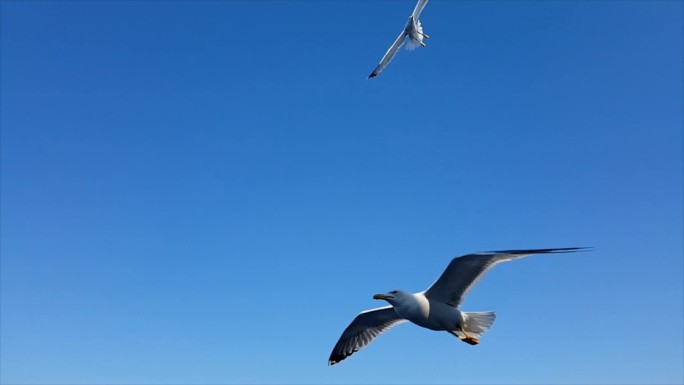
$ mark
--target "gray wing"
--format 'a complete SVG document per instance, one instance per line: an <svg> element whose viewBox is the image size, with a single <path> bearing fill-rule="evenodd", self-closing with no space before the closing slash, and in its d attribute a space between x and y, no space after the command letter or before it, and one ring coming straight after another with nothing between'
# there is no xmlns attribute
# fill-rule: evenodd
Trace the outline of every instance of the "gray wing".
<svg viewBox="0 0 684 385"><path fill-rule="evenodd" d="M418 0L418 1L414 10L412 14L413 19L417 21L419 17L429 0Z"/></svg>
<svg viewBox="0 0 684 385"><path fill-rule="evenodd" d="M371 342L378 336L395 325L406 321L395 312L392 306L388 306L365 311L358 314L344 331L332 351L328 363L333 365L345 359L360 350Z"/></svg>
<svg viewBox="0 0 684 385"><path fill-rule="evenodd" d="M404 43L407 35L405 28L385 54L378 65L372 73L367 77L370 79L378 76L393 59L396 55L398 51Z"/></svg>
<svg viewBox="0 0 684 385"><path fill-rule="evenodd" d="M490 269L498 263L520 258L535 254L543 254L578 251L583 248L558 248L556 249L537 249L496 251L471 254L455 258L450 263L442 274L424 293L427 298L448 304L455 307L460 305L468 292L486 273Z"/></svg>

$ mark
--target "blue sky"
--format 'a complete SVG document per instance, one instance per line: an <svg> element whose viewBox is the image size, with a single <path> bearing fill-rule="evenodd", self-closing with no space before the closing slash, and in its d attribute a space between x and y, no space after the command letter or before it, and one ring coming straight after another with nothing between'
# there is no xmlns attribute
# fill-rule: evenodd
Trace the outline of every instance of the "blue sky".
<svg viewBox="0 0 684 385"><path fill-rule="evenodd" d="M78 384L359 383L680 383L684 382L683 151L683 2L675 1L430 1L422 16L429 47L399 54L378 79L365 80L401 29L415 2L398 1L3 1L0 6L1 205L0 382L7 384L70 383ZM496 310L498 321L475 348L444 334L402 324L339 365L327 367L327 357L343 329L359 311L381 305L370 296L393 289L424 290L454 256L482 250L592 246L593 252L536 257L498 266L471 292L462 309L469 311Z"/></svg>

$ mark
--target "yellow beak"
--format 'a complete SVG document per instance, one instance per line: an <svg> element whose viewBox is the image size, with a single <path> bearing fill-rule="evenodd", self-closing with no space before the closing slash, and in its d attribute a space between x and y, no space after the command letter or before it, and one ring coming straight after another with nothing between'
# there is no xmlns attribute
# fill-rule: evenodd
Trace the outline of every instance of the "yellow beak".
<svg viewBox="0 0 684 385"><path fill-rule="evenodd" d="M392 297L384 294L375 294L373 297L373 299L380 300L384 300Z"/></svg>

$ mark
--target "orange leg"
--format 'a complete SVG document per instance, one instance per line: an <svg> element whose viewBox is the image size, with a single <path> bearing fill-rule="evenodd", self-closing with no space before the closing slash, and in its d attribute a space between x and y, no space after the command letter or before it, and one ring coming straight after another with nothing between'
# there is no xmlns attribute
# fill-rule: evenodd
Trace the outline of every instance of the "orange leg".
<svg viewBox="0 0 684 385"><path fill-rule="evenodd" d="M475 345L479 344L479 339L475 337L470 337L465 331L461 325L461 327L460 329L464 336L463 338L459 337L461 340L471 345Z"/></svg>

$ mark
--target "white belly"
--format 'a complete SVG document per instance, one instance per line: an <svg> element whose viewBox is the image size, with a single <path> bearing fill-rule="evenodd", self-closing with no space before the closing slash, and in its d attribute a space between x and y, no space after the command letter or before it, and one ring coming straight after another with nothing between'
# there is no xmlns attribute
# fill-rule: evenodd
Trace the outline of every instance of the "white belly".
<svg viewBox="0 0 684 385"><path fill-rule="evenodd" d="M419 302L418 306L414 306L403 308L394 307L397 313L406 319L418 325L432 330L443 331L458 330L463 320L463 316L460 310L456 308L442 303L430 301L423 297Z"/></svg>

